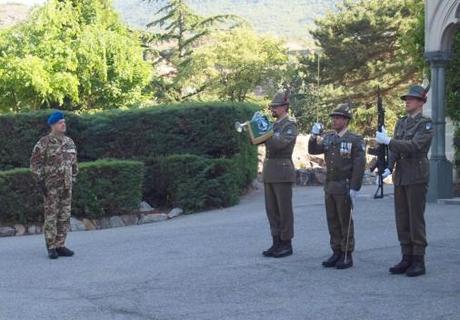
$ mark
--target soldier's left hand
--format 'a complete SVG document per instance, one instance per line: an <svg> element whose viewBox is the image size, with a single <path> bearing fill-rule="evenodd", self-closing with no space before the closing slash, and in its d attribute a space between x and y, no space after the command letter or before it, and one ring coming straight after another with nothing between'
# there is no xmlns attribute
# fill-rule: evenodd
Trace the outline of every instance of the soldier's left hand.
<svg viewBox="0 0 460 320"><path fill-rule="evenodd" d="M379 131L376 132L376 136L375 138L377 143L382 144L388 145L390 143L391 139L387 134L386 128L382 127L382 131L381 132Z"/></svg>

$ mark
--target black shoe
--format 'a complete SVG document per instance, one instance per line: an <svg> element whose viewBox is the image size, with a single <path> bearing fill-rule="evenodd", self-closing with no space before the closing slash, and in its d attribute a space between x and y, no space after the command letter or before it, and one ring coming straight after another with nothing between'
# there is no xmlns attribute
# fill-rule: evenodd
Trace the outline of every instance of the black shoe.
<svg viewBox="0 0 460 320"><path fill-rule="evenodd" d="M281 240L278 247L274 250L272 256L275 258L280 258L292 255L293 253L292 245L291 240L289 240L285 241Z"/></svg>
<svg viewBox="0 0 460 320"><path fill-rule="evenodd" d="M424 275L426 272L424 260L424 256L422 255L415 255L414 254L413 259L411 266L407 269L406 274L409 277L415 277L417 276Z"/></svg>
<svg viewBox="0 0 460 320"><path fill-rule="evenodd" d="M273 253L275 252L277 247L278 247L280 242L279 237L275 236L273 236L273 242L272 246L268 249L262 252L263 256L268 257L273 257Z"/></svg>
<svg viewBox="0 0 460 320"><path fill-rule="evenodd" d="M327 260L326 260L322 262L323 267L328 268L330 268L335 267L341 256L341 252L339 251L333 251L332 257L331 255Z"/></svg>
<svg viewBox="0 0 460 320"><path fill-rule="evenodd" d="M349 252L345 255L345 254L343 251L340 258L336 264L336 268L339 269L347 269L353 266L353 263L352 254L353 253Z"/></svg>
<svg viewBox="0 0 460 320"><path fill-rule="evenodd" d="M48 252L48 257L51 259L57 259L58 257L58 253L56 249L49 249Z"/></svg>
<svg viewBox="0 0 460 320"><path fill-rule="evenodd" d="M74 252L71 250L65 247L61 247L56 249L58 255L61 256L66 257L70 257L74 255Z"/></svg>
<svg viewBox="0 0 460 320"><path fill-rule="evenodd" d="M402 260L397 264L390 268L389 267L389 272L392 274L404 274L410 267L412 263L412 255L403 255Z"/></svg>

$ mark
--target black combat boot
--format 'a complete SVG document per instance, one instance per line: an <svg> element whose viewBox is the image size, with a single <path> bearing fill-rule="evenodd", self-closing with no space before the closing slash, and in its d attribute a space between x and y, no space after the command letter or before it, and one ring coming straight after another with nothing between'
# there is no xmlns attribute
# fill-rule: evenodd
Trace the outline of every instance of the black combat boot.
<svg viewBox="0 0 460 320"><path fill-rule="evenodd" d="M280 240L278 236L273 236L273 241L272 246L268 249L264 251L263 252L262 254L266 257L273 257L273 254L277 247L279 246Z"/></svg>
<svg viewBox="0 0 460 320"><path fill-rule="evenodd" d="M404 274L408 270L412 263L412 255L408 255L404 254L401 261L397 264L390 268L389 271L392 274Z"/></svg>
<svg viewBox="0 0 460 320"><path fill-rule="evenodd" d="M48 257L51 259L57 259L58 257L58 253L56 249L48 249Z"/></svg>
<svg viewBox="0 0 460 320"><path fill-rule="evenodd" d="M61 256L66 257L70 257L74 255L74 252L71 250L65 247L61 247L56 249L58 255Z"/></svg>
<svg viewBox="0 0 460 320"><path fill-rule="evenodd" d="M336 264L336 268L339 269L345 269L349 268L353 266L352 253L350 252L349 251L346 255L346 262L345 259L345 252L342 252L340 258Z"/></svg>
<svg viewBox="0 0 460 320"><path fill-rule="evenodd" d="M292 245L291 240L284 240L286 241L280 240L279 246L275 249L272 255L275 258L280 258L292 255L293 253Z"/></svg>
<svg viewBox="0 0 460 320"><path fill-rule="evenodd" d="M322 262L323 267L328 268L330 268L335 267L341 256L341 251L335 250L334 249L332 256L331 256L326 260Z"/></svg>
<svg viewBox="0 0 460 320"><path fill-rule="evenodd" d="M426 273L425 264L423 255L415 255L414 254L413 259L411 266L407 269L406 274L409 277L414 277L418 276L423 275Z"/></svg>

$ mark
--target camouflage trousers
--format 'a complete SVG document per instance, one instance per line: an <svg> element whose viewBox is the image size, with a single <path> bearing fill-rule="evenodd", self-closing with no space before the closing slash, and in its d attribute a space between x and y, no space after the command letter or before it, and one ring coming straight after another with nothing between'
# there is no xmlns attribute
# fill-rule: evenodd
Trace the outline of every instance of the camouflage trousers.
<svg viewBox="0 0 460 320"><path fill-rule="evenodd" d="M48 249L52 249L64 246L67 234L70 228L71 207L72 193L72 189L56 188L50 188L44 198L44 233L47 246Z"/></svg>

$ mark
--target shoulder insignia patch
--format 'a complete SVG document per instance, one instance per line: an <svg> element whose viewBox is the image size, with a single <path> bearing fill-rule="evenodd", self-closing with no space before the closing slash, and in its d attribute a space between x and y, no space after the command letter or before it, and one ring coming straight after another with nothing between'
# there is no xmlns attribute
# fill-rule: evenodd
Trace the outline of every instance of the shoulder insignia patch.
<svg viewBox="0 0 460 320"><path fill-rule="evenodd" d="M432 128L432 123L433 122L430 121L426 122L425 126L426 130L431 130Z"/></svg>

